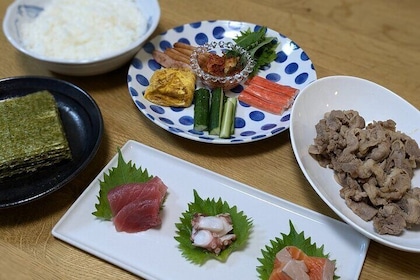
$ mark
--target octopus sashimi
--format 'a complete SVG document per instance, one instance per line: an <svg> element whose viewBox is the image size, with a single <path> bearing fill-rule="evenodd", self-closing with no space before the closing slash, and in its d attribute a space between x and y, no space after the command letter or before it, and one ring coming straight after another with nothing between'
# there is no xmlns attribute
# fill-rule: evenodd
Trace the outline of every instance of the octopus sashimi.
<svg viewBox="0 0 420 280"><path fill-rule="evenodd" d="M273 270L270 276L269 280L293 280L297 279L302 280L329 280L334 278L335 264L327 258L307 256L301 249L294 246L287 246L276 254Z"/></svg>
<svg viewBox="0 0 420 280"><path fill-rule="evenodd" d="M155 177L144 183L131 183L122 185L110 190L107 196L113 217L112 219L117 231L123 231L132 233L142 231L159 226L161 223L160 210L165 196L167 192L167 187L159 177Z"/></svg>

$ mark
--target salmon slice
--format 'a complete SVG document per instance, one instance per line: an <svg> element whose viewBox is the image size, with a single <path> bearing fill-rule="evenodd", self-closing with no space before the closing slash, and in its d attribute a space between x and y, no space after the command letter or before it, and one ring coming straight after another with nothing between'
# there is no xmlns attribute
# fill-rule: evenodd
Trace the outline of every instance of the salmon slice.
<svg viewBox="0 0 420 280"><path fill-rule="evenodd" d="M308 256L300 249L294 246L287 246L276 254L273 270L270 276L269 280L308 280L329 280L333 279L335 268L335 263L326 258Z"/></svg>
<svg viewBox="0 0 420 280"><path fill-rule="evenodd" d="M293 246L289 246L285 248L287 249L287 250L293 259L297 260L301 260L305 261L304 260L309 257L302 251L302 250L297 247Z"/></svg>
<svg viewBox="0 0 420 280"><path fill-rule="evenodd" d="M308 273L308 269L303 259L307 256L300 249L294 246L286 247L277 253L274 263L273 271L270 276L269 280L293 280L297 279L302 280L310 280Z"/></svg>
<svg viewBox="0 0 420 280"><path fill-rule="evenodd" d="M280 267L274 268L272 273L270 276L269 280L310 280L310 278L308 274L308 269L303 261L295 260L291 260L286 263L281 265L281 269Z"/></svg>
<svg viewBox="0 0 420 280"><path fill-rule="evenodd" d="M335 266L334 262L326 258L316 257L311 257L307 256L304 261L309 271L309 276L311 280L322 280L333 279L334 276Z"/></svg>

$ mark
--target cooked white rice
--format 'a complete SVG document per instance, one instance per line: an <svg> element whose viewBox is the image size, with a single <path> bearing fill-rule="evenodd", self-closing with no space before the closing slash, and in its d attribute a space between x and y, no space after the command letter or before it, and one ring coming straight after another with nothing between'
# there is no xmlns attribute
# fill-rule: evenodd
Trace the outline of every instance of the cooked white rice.
<svg viewBox="0 0 420 280"><path fill-rule="evenodd" d="M21 27L21 36L26 48L48 58L56 58L77 61L83 61L96 59L125 48L135 41L146 32L147 20L139 9L134 0L52 0L34 21L23 23Z"/></svg>

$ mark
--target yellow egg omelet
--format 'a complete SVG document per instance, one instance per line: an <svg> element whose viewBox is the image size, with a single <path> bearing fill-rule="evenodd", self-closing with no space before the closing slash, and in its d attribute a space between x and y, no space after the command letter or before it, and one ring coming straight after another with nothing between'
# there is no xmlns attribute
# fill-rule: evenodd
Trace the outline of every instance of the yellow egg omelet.
<svg viewBox="0 0 420 280"><path fill-rule="evenodd" d="M162 106L185 107L189 107L192 103L194 95L196 76L190 69L170 68L161 68L163 69L156 70L150 79L150 83L145 91L144 98L154 103Z"/></svg>

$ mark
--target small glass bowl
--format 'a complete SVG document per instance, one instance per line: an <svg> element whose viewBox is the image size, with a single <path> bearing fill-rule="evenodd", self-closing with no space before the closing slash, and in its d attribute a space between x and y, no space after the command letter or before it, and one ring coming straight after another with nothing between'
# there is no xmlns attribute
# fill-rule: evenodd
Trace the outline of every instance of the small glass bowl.
<svg viewBox="0 0 420 280"><path fill-rule="evenodd" d="M234 88L239 84L247 79L249 75L253 70L255 63L250 53L241 47L234 44L235 43L228 42L218 41L220 42L213 41L205 44L196 48L193 52L190 57L190 64L193 71L203 84L211 89L218 88L223 88L224 90L228 90ZM246 64L240 72L230 76L216 76L208 73L203 70L199 64L199 60L198 59L200 55L210 52L220 55L229 50L234 50L238 52L244 59L245 57Z"/></svg>

